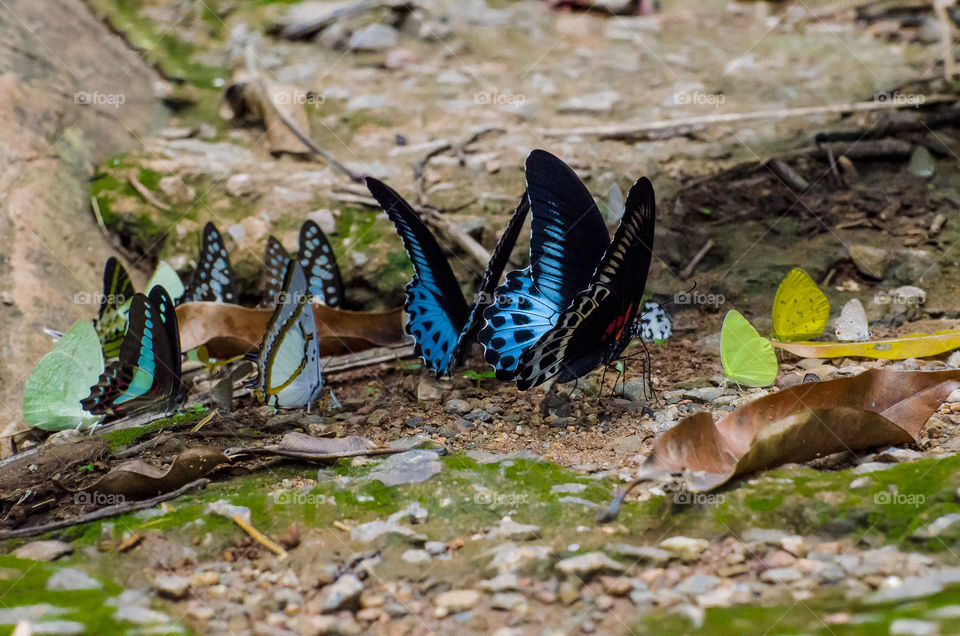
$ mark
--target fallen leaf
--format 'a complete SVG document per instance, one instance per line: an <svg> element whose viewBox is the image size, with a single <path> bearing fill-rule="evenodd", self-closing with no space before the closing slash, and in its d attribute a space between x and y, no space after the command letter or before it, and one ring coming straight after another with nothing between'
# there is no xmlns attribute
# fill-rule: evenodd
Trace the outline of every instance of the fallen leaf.
<svg viewBox="0 0 960 636"><path fill-rule="evenodd" d="M232 358L258 349L274 309L270 308L248 308L237 305L211 302L193 302L179 305L176 309L180 330L181 348L185 351L204 346L209 357L220 359ZM320 353L324 357L361 351L398 342L405 338L402 322L403 309L397 308L381 312L352 311L332 308L319 303L313 303Z"/></svg>
<svg viewBox="0 0 960 636"><path fill-rule="evenodd" d="M115 467L98 481L82 489L81 492L91 492L104 495L120 495L134 499L155 496L174 490L207 474L220 465L229 463L229 459L219 451L207 448L191 448L178 455L167 469L162 469L140 460L132 460Z"/></svg>
<svg viewBox="0 0 960 636"><path fill-rule="evenodd" d="M232 456L243 454L273 455L303 459L318 460L327 460L359 456L392 454L400 451L377 447L371 440L358 436L350 436L339 438L317 437L293 431L285 434L279 444L259 447L232 449L227 452Z"/></svg>
<svg viewBox="0 0 960 636"><path fill-rule="evenodd" d="M932 333L916 333L890 339L862 342L819 342L801 341L788 343L772 341L773 346L803 358L815 358L819 359L853 357L894 360L929 357L960 348L960 330L945 330Z"/></svg>
<svg viewBox="0 0 960 636"><path fill-rule="evenodd" d="M701 412L683 420L656 439L653 451L641 468L638 478L652 478L687 470L687 488L693 492L711 490L736 476L771 468L787 463L802 462L843 450L855 451L879 446L915 442L923 426L946 397L960 386L960 370L929 372L874 369L855 376L822 382L796 385L754 401L715 421L711 413Z"/></svg>

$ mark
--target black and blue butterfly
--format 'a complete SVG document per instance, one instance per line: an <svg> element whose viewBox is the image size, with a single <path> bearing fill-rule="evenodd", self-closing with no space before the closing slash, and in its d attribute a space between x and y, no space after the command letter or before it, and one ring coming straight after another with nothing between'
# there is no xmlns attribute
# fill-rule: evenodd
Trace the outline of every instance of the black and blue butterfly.
<svg viewBox="0 0 960 636"><path fill-rule="evenodd" d="M498 378L513 380L522 391L554 377L560 382L568 382L618 358L636 334L635 326L652 255L655 214L653 185L644 177L637 181L630 190L620 224L612 241L594 199L576 174L560 159L542 150L533 150L526 160L527 193L531 210L530 267L508 273L505 283L496 290L496 302L484 311L485 325L478 336L485 349L485 358L494 366Z"/></svg>
<svg viewBox="0 0 960 636"><path fill-rule="evenodd" d="M182 405L186 391L181 379L181 355L178 325L173 303L165 289L158 285L151 289L148 296L138 293L133 296L130 306L127 331L120 348L118 360L109 364L91 390L90 395L80 402L83 408L96 415L123 416L150 412L165 413L173 411Z"/></svg>
<svg viewBox="0 0 960 636"><path fill-rule="evenodd" d="M93 319L93 324L101 343L103 354L106 359L114 358L118 356L127 328L128 316L130 305L135 292L133 285L125 268L115 257L111 256L106 263L103 276L103 290L97 317Z"/></svg>
<svg viewBox="0 0 960 636"><path fill-rule="evenodd" d="M334 252L325 234L315 222L308 220L302 224L299 235L299 248L297 259L303 268L306 276L309 292L317 300L331 307L338 308L342 306L344 297L344 289L341 275ZM266 296L269 302L274 303L281 288L287 266L291 258L281 243L275 237L269 236L265 252L265 261L269 274Z"/></svg>
<svg viewBox="0 0 960 636"><path fill-rule="evenodd" d="M257 399L266 404L280 408L295 408L308 407L322 395L324 389L315 316L305 273L298 260L290 260L287 265L281 292L278 297L279 302L267 326L257 357L258 376L253 385Z"/></svg>
<svg viewBox="0 0 960 636"><path fill-rule="evenodd" d="M211 301L229 303L238 303L235 276L221 234L212 222L208 222L204 227L197 267L190 284L181 298L177 299L176 304L199 301Z"/></svg>
<svg viewBox="0 0 960 636"><path fill-rule="evenodd" d="M467 303L447 259L435 238L414 209L393 189L376 179L368 177L365 185L394 224L417 273L406 287L405 309L408 315L406 331L416 339L416 354L421 357L425 365L439 376L445 375L462 363L482 324L483 310L492 302L493 292L508 261L529 209L527 198L522 198L491 256L472 308Z"/></svg>

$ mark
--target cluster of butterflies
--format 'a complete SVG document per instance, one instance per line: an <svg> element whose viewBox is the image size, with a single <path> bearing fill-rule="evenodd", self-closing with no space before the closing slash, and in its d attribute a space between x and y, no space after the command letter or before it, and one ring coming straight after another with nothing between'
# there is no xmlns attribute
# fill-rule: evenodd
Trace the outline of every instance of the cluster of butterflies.
<svg viewBox="0 0 960 636"><path fill-rule="evenodd" d="M566 383L619 358L633 339L665 340L673 329L668 315L655 303L644 304L642 300L652 254L655 219L654 191L649 179L641 178L630 189L618 227L612 239L594 199L578 176L562 160L544 150L533 150L525 162L526 188L490 259L472 306L468 304L440 245L414 209L393 189L372 177L366 180L368 189L395 226L417 273L406 288L407 331L416 340L416 352L439 377L462 365L472 343L479 342L498 379L514 382L523 391L553 378ZM528 268L508 272L504 284L499 284L528 213L532 219Z"/></svg>
<svg viewBox="0 0 960 636"><path fill-rule="evenodd" d="M527 156L525 191L490 260L473 305L468 305L442 248L416 211L386 184L369 177L366 185L397 229L416 272L406 289L407 328L425 365L440 377L463 363L473 343L480 343L498 378L515 382L520 389L532 388L553 377L565 383L619 358L632 340L663 341L672 334L672 321L657 303L642 303L654 236L655 206L653 187L645 177L636 182L627 197L618 229L611 239L597 205L584 184L562 160L540 149ZM103 353L93 365L99 377L79 403L86 414L111 417L176 410L184 403L187 390L181 378L183 354L205 361L196 351L181 352L176 305L193 302L238 303L237 284L221 234L211 222L203 230L197 269L187 288L173 269L162 261L144 293L136 293L126 270L114 257L106 262L99 312L91 323ZM324 388L313 301L339 308L345 295L341 275L330 243L317 225L307 220L300 230L298 254L293 259L277 238L268 238L265 257L268 270L267 301L276 307L256 353L257 378L249 383L259 401L280 408L308 407L324 395ZM531 218L530 266L507 273L504 284L499 284L528 213ZM77 345L83 338L72 329L64 338Z"/></svg>
<svg viewBox="0 0 960 636"><path fill-rule="evenodd" d="M92 321L106 360L112 359L80 406L93 415L117 416L176 410L185 401L186 389L181 379L182 355L175 306L189 302L238 302L236 279L221 234L211 222L204 227L197 269L189 286L185 289L175 271L163 262L149 284L147 294L136 293L125 269L114 257L105 264L103 293L97 317ZM310 220L301 227L297 257L292 259L280 242L272 236L268 239L265 257L269 272L267 299L277 306L256 356L258 377L252 384L259 401L283 408L306 407L321 396L323 389L312 300L339 307L343 298L343 284L331 245L319 227Z"/></svg>
<svg viewBox="0 0 960 636"><path fill-rule="evenodd" d="M812 278L802 268L793 268L780 284L775 295L772 310L773 339L782 342L808 341L821 336L827 326L830 315L830 302ZM740 384L748 386L768 386L776 380L778 369L777 357L769 340L761 336L742 314L731 309L725 316L721 332L721 361L725 375ZM861 342L869 340L871 333L862 302L854 298L845 304L836 322L835 335L840 342Z"/></svg>

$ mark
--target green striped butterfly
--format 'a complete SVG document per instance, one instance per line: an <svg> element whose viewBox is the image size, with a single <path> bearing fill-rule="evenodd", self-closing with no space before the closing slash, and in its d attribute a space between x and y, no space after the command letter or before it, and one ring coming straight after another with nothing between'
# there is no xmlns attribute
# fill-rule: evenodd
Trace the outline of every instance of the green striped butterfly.
<svg viewBox="0 0 960 636"><path fill-rule="evenodd" d="M293 408L308 407L322 395L323 385L315 320L305 273L299 262L292 259L287 266L278 305L268 325L257 357L258 377L254 382L255 394L259 401L280 408Z"/></svg>
<svg viewBox="0 0 960 636"><path fill-rule="evenodd" d="M104 357L108 359L118 357L123 339L127 329L128 313L134 293L134 288L127 272L123 266L115 257L111 256L106 263L103 276L103 290L100 300L100 305L97 317L92 321L100 341Z"/></svg>
<svg viewBox="0 0 960 636"><path fill-rule="evenodd" d="M107 366L96 384L91 387L89 396L81 401L83 408L96 415L122 416L152 412L167 413L176 410L183 402L185 392L181 378L181 356L178 326L173 303L163 286L154 286L148 296L138 293L132 298L129 314L129 326L120 349L119 359Z"/></svg>

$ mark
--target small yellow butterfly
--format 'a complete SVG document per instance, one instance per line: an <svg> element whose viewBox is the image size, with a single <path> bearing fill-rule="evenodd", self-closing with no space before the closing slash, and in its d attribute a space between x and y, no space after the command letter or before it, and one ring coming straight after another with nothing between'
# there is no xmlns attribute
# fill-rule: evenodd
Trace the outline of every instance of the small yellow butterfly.
<svg viewBox="0 0 960 636"><path fill-rule="evenodd" d="M721 332L721 358L724 374L741 385L756 387L771 385L776 379L778 370L778 362L770 341L760 336L755 328L737 310L729 310L725 316Z"/></svg>
<svg viewBox="0 0 960 636"><path fill-rule="evenodd" d="M814 339L823 332L829 319L830 307L828 299L809 275L801 268L793 268L780 284L775 295L772 311L773 337L781 342L789 342Z"/></svg>

